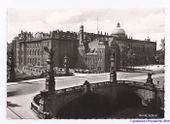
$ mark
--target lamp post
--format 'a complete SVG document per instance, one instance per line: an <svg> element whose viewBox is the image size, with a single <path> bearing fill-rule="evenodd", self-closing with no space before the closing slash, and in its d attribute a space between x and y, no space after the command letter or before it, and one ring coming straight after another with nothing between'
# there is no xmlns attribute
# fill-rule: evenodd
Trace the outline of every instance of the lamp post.
<svg viewBox="0 0 170 124"><path fill-rule="evenodd" d="M69 75L69 64L68 57L66 55L64 58L64 62L65 74L68 75Z"/></svg>

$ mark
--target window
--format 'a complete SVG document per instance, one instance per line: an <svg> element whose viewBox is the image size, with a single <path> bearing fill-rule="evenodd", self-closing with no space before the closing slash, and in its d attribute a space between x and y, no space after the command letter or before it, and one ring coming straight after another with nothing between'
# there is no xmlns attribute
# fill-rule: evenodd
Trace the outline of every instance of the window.
<svg viewBox="0 0 170 124"><path fill-rule="evenodd" d="M35 58L35 64L37 64L37 58Z"/></svg>
<svg viewBox="0 0 170 124"><path fill-rule="evenodd" d="M39 53L39 49L38 48L37 54L40 55Z"/></svg>
<svg viewBox="0 0 170 124"><path fill-rule="evenodd" d="M38 60L38 66L40 66L40 62Z"/></svg>

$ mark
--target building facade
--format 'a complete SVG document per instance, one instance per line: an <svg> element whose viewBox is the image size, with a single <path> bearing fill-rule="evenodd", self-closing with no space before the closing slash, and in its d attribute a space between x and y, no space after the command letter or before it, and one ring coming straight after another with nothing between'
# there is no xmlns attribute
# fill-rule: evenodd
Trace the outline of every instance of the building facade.
<svg viewBox="0 0 170 124"><path fill-rule="evenodd" d="M34 75L36 74L38 75L42 73L46 70L46 65L47 65L46 61L49 55L45 52L44 47L46 47L49 49L53 49L54 53L54 66L57 67L63 67L64 59L65 55L69 57L69 61L70 67L74 68L77 60L78 43L77 34L74 32L65 32L57 30L49 33L50 34L46 33L39 32L34 35L30 32L25 32L21 31L21 32L18 36L14 38L13 43L14 43L15 63L17 70L25 73Z"/></svg>
<svg viewBox="0 0 170 124"><path fill-rule="evenodd" d="M65 32L58 30L47 33L39 32L34 35L30 32L25 32L21 31L21 32L18 36L14 38L13 42L14 46L15 63L17 70L27 74L34 75L39 75L45 71L47 63L46 62L48 56L44 49L46 47L54 51L54 66L62 69L64 61L64 57L67 56L69 60L69 67L72 68L88 69L92 72L105 72L109 71L110 63L110 53L115 51L116 59L116 65L118 70L122 66L128 66L132 62L127 60L133 60L133 65L152 64L156 63L154 58L156 53L156 43L149 40L151 39L143 40L136 40L131 38L133 37L128 37L123 28L120 27L120 23L118 23L116 28L115 28L110 36L106 33L98 32L97 34L85 32L82 25L79 32L68 32L70 31Z"/></svg>
<svg viewBox="0 0 170 124"><path fill-rule="evenodd" d="M131 38L133 37L128 37L123 28L121 28L120 23L117 23L117 26L109 36L108 33L106 33L102 34L102 32L98 32L98 34L90 34L86 32L82 31L83 30L83 26L81 26L80 31L79 53L81 53L81 58L86 58L82 61L84 61L84 63L90 71L95 72L105 72L109 71L110 65L110 53L114 51L116 58L116 62L115 62L117 70L121 68L120 67L140 65L153 64L155 63L156 46L156 42L152 42L149 38L144 40L138 40Z"/></svg>

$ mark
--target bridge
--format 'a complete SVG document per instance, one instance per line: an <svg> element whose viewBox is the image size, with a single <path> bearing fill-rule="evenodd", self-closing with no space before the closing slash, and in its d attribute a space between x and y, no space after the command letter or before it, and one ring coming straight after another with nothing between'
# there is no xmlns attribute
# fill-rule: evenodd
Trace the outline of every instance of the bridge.
<svg viewBox="0 0 170 124"><path fill-rule="evenodd" d="M108 101L110 106L116 106L117 104L121 104L130 102L130 104L135 104L132 102L139 102L136 104L141 104L141 105L149 107L153 107L153 109L157 109L159 110L163 108L164 108L164 90L156 87L152 84L148 84L143 82L136 82L125 80L118 80L116 84L111 83L110 81L104 82L90 83L87 81L82 85L67 88L58 90L55 91L55 94L49 94L45 91L41 91L41 93L36 95L33 100L31 104L31 109L35 112L36 112L39 118L60 118L61 113L60 115L62 109L70 104L70 103L90 94L96 96L100 96L104 98Z"/></svg>
<svg viewBox="0 0 170 124"><path fill-rule="evenodd" d="M117 80L116 67L115 58L116 54L115 51L112 51L110 61L110 81L102 82L91 83L86 80L83 85L76 86L58 90L55 90L55 84L53 68L53 60L52 62L53 53L48 50L49 54L49 58L47 62L48 74L46 80L46 89L42 91L34 97L31 103L31 109L36 112L39 118L80 118L90 118L95 115L100 118L106 116L108 112L112 112L112 110L117 110L118 106L120 107L120 105L144 106L158 114L158 118L163 116L159 116L159 110L164 108L164 90L159 88L153 83L152 78L152 74L148 74L147 82L138 82L123 80ZM79 105L80 109L76 110ZM71 113L67 111L71 109ZM77 111L75 115L75 110ZM72 117L69 115L73 115Z"/></svg>

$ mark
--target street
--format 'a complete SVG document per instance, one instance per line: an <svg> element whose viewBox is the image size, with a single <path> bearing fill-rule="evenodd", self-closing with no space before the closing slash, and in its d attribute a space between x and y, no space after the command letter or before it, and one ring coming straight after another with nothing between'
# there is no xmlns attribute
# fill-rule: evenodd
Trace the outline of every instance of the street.
<svg viewBox="0 0 170 124"><path fill-rule="evenodd" d="M7 118L12 119L22 118L27 119L38 119L36 115L30 108L30 104L34 95L39 93L41 90L45 89L45 80L44 78L42 79L36 79L24 81L8 84L7 89ZM83 84L86 81L84 80L88 80L91 83L102 81L108 81L109 79L109 73L102 73L100 74L86 74L77 76L59 77L55 77L56 86L55 84L56 89L60 89L68 87L70 87ZM117 76L118 80L126 80L141 81L145 82L147 77L147 73L121 72L117 72ZM159 81L159 87L163 88L164 78L164 73L156 73L152 76L154 84L157 84L157 81Z"/></svg>

